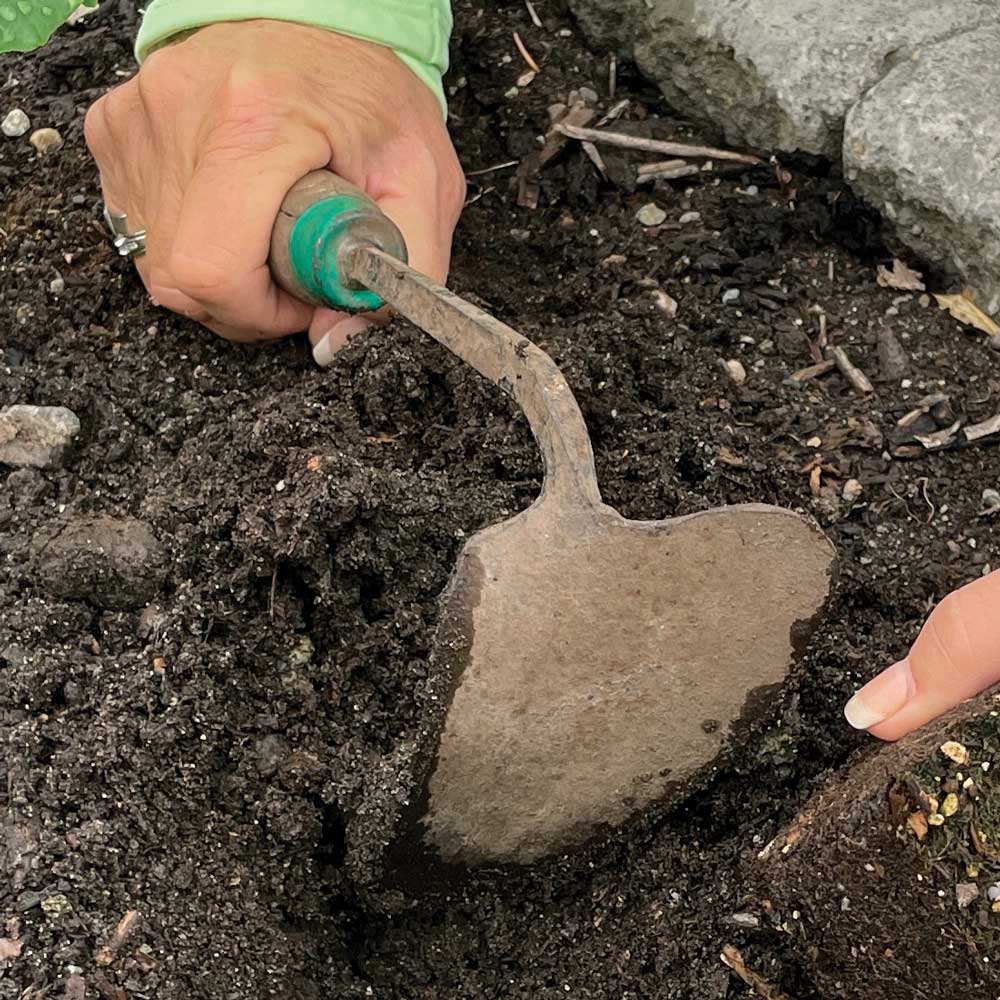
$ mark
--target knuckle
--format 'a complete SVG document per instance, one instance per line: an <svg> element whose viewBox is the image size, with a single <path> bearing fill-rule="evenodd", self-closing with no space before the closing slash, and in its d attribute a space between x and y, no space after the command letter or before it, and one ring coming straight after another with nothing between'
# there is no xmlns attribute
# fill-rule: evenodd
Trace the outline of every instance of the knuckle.
<svg viewBox="0 0 1000 1000"><path fill-rule="evenodd" d="M107 144L107 125L105 116L106 112L105 98L101 98L88 109L84 119L84 135L86 144L93 155L98 156Z"/></svg>

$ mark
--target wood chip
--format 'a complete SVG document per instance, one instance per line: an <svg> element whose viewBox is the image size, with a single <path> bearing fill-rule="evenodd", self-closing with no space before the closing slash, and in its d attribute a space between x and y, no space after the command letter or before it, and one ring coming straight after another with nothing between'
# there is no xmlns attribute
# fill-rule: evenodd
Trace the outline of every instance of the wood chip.
<svg viewBox="0 0 1000 1000"><path fill-rule="evenodd" d="M720 149L632 136L627 134L582 127L567 123L561 123L555 128L570 138L619 147L663 154L667 156L720 159L750 165L760 165L763 161L753 155Z"/></svg>
<svg viewBox="0 0 1000 1000"><path fill-rule="evenodd" d="M701 172L700 168L681 159L674 159L666 161L643 165L638 168L637 179L638 184L650 183L656 180L672 180L694 175Z"/></svg>
<svg viewBox="0 0 1000 1000"><path fill-rule="evenodd" d="M971 425L965 428L963 433L967 441L973 442L992 435L1000 433L1000 414L995 416L977 424Z"/></svg>
<svg viewBox="0 0 1000 1000"><path fill-rule="evenodd" d="M923 435L914 435L914 439L922 445L927 451L938 451L954 443L962 422L958 420L949 427L931 434Z"/></svg>
<svg viewBox="0 0 1000 1000"><path fill-rule="evenodd" d="M19 957L23 948L24 943L23 938L19 938L13 939L4 937L0 939L0 962L6 961L10 961Z"/></svg>
<svg viewBox="0 0 1000 1000"><path fill-rule="evenodd" d="M897 427L904 428L911 426L923 416L929 413L931 409L941 403L949 401L950 397L944 393L934 393L924 397L916 403L915 407L897 421Z"/></svg>
<svg viewBox="0 0 1000 1000"><path fill-rule="evenodd" d="M874 392L874 386L862 370L853 364L843 348L833 346L828 353L844 377L862 394L868 394Z"/></svg>
<svg viewBox="0 0 1000 1000"><path fill-rule="evenodd" d="M748 967L740 951L732 945L725 945L720 957L723 963L731 969L747 985L757 992L765 1000L790 1000L789 997Z"/></svg>

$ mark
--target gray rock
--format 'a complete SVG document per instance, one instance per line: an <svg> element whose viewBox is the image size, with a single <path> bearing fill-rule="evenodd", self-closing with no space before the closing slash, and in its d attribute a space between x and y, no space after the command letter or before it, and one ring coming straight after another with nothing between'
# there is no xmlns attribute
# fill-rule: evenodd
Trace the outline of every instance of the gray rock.
<svg viewBox="0 0 1000 1000"><path fill-rule="evenodd" d="M906 375L909 369L909 358L907 353L893 331L888 328L883 328L879 331L877 343L880 375L885 381L898 381Z"/></svg>
<svg viewBox="0 0 1000 1000"><path fill-rule="evenodd" d="M19 108L13 108L5 117L0 125L0 129L6 137L16 138L25 135L30 127L30 120L25 112Z"/></svg>
<svg viewBox="0 0 1000 1000"><path fill-rule="evenodd" d="M743 0L722 4L715 0L571 0L570 4L588 34L602 44L611 45L634 57L640 69L658 83L672 106L723 127L730 143L838 156L844 118L851 107L896 64L905 62L930 42L985 24L1000 23L1000 11L992 0L840 0L834 11L826 0Z"/></svg>
<svg viewBox="0 0 1000 1000"><path fill-rule="evenodd" d="M81 599L103 608L126 609L148 604L159 592L166 578L168 566L167 553L146 523L133 519L99 516L80 518L52 529L42 529L35 537L32 544L35 577L48 592L56 597Z"/></svg>
<svg viewBox="0 0 1000 1000"><path fill-rule="evenodd" d="M0 410L0 463L22 467L47 468L58 467L62 465L80 428L80 421L72 411L63 407L43 407L17 404Z"/></svg>
<svg viewBox="0 0 1000 1000"><path fill-rule="evenodd" d="M1000 174L997 170L1000 128L1000 70L995 57L1000 45L1000 25L965 32L928 48L894 69L850 112L846 123L843 152L846 173L856 188L894 223L900 240L923 256L943 264L975 291L978 304L991 314L1000 310Z"/></svg>

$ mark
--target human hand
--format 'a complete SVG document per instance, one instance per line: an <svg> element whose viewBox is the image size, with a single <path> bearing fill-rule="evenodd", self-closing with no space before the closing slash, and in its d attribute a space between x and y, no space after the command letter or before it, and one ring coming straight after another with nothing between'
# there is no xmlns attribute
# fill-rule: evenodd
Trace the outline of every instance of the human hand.
<svg viewBox="0 0 1000 1000"><path fill-rule="evenodd" d="M102 98L87 112L86 139L100 170L104 200L112 211L127 213L129 229L147 231L147 253L134 261L154 302L193 319L226 338L244 342L275 339L307 328L317 362L328 365L336 351L369 321L302 304L274 284L267 265L271 232L280 204L291 187L309 171L327 167L364 190L398 226L406 239L412 265L443 284L449 268L452 234L464 202L465 181L434 95L390 49L316 28L273 20L213 24L150 55L137 75Z"/></svg>
<svg viewBox="0 0 1000 1000"><path fill-rule="evenodd" d="M845 714L851 725L886 740L896 740L962 702L1000 681L1000 570L954 592L943 599L932 612L906 658L885 670L860 690L846 705Z"/></svg>

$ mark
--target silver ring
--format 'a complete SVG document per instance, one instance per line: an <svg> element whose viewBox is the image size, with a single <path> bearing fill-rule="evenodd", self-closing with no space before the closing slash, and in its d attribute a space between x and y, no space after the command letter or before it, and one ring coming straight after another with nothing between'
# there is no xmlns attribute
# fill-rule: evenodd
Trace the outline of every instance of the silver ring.
<svg viewBox="0 0 1000 1000"><path fill-rule="evenodd" d="M114 245L119 255L124 258L130 258L146 254L146 230L129 232L126 213L112 213L105 205L104 214L105 220L114 238Z"/></svg>

